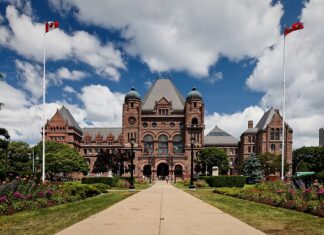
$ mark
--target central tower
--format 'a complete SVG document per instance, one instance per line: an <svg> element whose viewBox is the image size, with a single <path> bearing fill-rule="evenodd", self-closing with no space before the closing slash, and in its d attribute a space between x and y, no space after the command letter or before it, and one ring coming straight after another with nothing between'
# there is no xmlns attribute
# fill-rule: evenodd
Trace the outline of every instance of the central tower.
<svg viewBox="0 0 324 235"><path fill-rule="evenodd" d="M152 174L155 177L164 177L168 175L171 179L173 176L182 177L187 177L190 170L190 157L191 151L190 138L195 137L195 153L203 146L204 116L204 105L202 96L194 87L185 99L174 85L170 79L161 78L156 80L142 100L137 91L133 88L126 94L123 106L123 126L122 130L123 142L125 148L130 148L130 138L135 138L135 175L148 177Z"/></svg>

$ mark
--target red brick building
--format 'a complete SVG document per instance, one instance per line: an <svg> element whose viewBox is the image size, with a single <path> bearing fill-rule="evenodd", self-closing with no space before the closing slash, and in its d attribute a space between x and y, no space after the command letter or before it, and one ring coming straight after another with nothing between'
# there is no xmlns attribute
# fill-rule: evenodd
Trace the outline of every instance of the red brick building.
<svg viewBox="0 0 324 235"><path fill-rule="evenodd" d="M91 127L81 128L75 120L67 108L63 107L57 111L54 115L46 124L46 140L66 143L80 151L81 155L85 157L89 163L91 175L98 153L105 151L118 154L129 154L131 147L130 140L135 139L134 148L135 152L134 169L135 176L149 175L153 172L154 177L170 175L185 176L189 176L191 149L190 138L194 137L194 156L204 147L220 147L227 153L230 163L230 174L237 174L241 163L253 152L257 154L269 152L281 154L281 137L282 119L278 110L271 109L265 113L257 125L253 128L253 122L249 121L247 130L241 135L240 142L235 138L217 126L204 137L204 103L201 95L194 87L185 98L179 92L170 79L158 79L151 87L143 99L133 87L126 95L123 104L122 127L104 128ZM292 129L286 124L286 154L288 163L292 162Z"/></svg>
<svg viewBox="0 0 324 235"><path fill-rule="evenodd" d="M258 123L254 128L253 121L248 121L248 128L242 134L240 138L240 164L253 152L257 154L261 154L269 152L274 154L281 155L282 145L282 117L280 114L278 109L271 109L264 113L264 114ZM285 126L285 160L288 164L292 164L292 139L293 131L287 123Z"/></svg>
<svg viewBox="0 0 324 235"><path fill-rule="evenodd" d="M129 152L131 147L130 141L133 137L135 141L134 147L135 153L134 163L135 165L134 173L139 176L144 175L149 175L152 170L155 177L169 175L185 176L189 174L190 170L190 164L191 148L190 139L192 136L195 140L194 149L195 156L204 144L204 103L201 94L194 88L188 94L186 98L184 98L169 79L158 79L152 86L143 99L133 87L125 97L123 108L122 128L80 128L70 112L64 106L59 110L55 114L46 124L46 140L62 142L66 143L78 149L83 156L88 160L90 167L90 173L93 168L97 153L104 151L109 151L121 153L125 153Z"/></svg>

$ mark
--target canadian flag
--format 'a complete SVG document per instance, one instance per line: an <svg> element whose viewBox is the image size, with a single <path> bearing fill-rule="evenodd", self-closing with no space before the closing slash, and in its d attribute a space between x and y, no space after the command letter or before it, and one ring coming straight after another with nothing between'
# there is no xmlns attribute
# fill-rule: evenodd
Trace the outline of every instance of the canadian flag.
<svg viewBox="0 0 324 235"><path fill-rule="evenodd" d="M54 21L49 21L45 23L45 33L46 33L59 27L59 22L57 21L52 22Z"/></svg>

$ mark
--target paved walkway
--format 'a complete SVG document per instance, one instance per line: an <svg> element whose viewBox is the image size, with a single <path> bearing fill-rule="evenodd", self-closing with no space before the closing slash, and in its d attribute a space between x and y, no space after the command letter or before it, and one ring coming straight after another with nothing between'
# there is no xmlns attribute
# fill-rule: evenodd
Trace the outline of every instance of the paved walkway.
<svg viewBox="0 0 324 235"><path fill-rule="evenodd" d="M200 234L209 235L221 234L232 235L236 234L241 235L255 235L263 233L214 207L184 192L165 182L158 181L153 186L134 195L116 204L105 210L82 221L58 233L61 235L71 234L84 235L94 234L99 235L103 234L124 235L182 235Z"/></svg>

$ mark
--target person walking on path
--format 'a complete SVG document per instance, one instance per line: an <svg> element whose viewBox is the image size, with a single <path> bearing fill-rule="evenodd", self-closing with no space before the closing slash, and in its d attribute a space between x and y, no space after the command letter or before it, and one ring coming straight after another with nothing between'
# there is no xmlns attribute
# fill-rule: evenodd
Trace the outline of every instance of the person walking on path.
<svg viewBox="0 0 324 235"><path fill-rule="evenodd" d="M167 181L167 184L169 179L167 175L166 177L166 183Z"/></svg>

